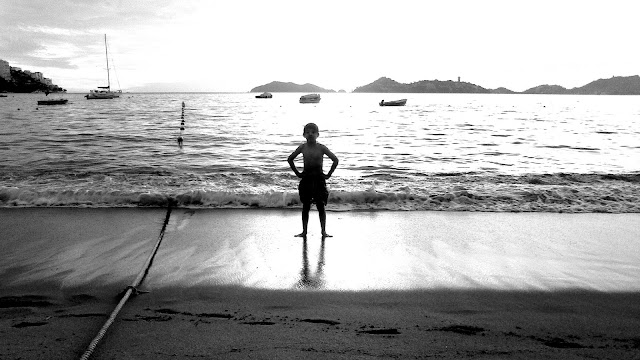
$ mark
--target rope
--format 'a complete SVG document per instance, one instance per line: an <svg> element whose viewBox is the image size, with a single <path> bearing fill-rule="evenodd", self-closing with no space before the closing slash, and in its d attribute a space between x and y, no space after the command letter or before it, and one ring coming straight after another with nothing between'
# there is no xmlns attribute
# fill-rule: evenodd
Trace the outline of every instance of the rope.
<svg viewBox="0 0 640 360"><path fill-rule="evenodd" d="M109 328L124 305L132 294L137 294L138 292L137 288L142 282L147 275L157 251L164 236L167 224L168 224L172 208L173 201L170 201L164 222L157 241L153 250L146 262L142 270L131 285L127 287L125 293L120 301L98 333L91 342L86 350L80 358L82 360L88 360L100 341L104 336Z"/></svg>

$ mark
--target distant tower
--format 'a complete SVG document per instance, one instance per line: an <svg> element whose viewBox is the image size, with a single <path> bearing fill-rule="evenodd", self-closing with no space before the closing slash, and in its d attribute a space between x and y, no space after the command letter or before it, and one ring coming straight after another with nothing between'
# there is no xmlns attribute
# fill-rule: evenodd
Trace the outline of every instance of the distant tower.
<svg viewBox="0 0 640 360"><path fill-rule="evenodd" d="M460 80L460 76L458 76L458 82L462 81Z"/></svg>

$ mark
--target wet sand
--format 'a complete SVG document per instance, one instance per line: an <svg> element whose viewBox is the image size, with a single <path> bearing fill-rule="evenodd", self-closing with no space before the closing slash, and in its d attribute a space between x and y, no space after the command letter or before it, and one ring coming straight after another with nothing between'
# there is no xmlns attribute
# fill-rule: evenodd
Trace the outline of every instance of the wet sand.
<svg viewBox="0 0 640 360"><path fill-rule="evenodd" d="M140 290L150 291L130 299L91 357L96 359L235 358L452 358L637 358L640 343L640 214L459 213L445 212L329 212L327 231L335 237L321 240L316 212L312 212L307 240L292 237L301 229L299 212L283 210L196 210L174 209L159 250ZM0 263L0 358L57 359L79 358L116 305L116 295L134 280L157 240L167 211L163 209L0 209L2 232Z"/></svg>

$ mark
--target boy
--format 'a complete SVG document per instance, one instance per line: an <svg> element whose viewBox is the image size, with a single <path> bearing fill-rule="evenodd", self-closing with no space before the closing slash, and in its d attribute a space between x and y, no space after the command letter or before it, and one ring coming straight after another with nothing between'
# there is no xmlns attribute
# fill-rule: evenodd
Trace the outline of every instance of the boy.
<svg viewBox="0 0 640 360"><path fill-rule="evenodd" d="M295 236L306 238L311 203L315 202L319 215L322 234L322 238L332 237L326 233L326 218L325 205L327 204L328 196L325 179L330 178L338 164L338 158L325 146L315 141L319 135L319 129L317 125L313 123L308 123L304 128L303 135L307 141L299 146L288 158L288 162L291 168L294 172L301 180L298 187L300 199L303 205L302 216L303 232ZM327 155L333 162L329 172L325 175L323 172L323 155ZM301 153L303 154L303 173L299 172L294 163L294 159Z"/></svg>

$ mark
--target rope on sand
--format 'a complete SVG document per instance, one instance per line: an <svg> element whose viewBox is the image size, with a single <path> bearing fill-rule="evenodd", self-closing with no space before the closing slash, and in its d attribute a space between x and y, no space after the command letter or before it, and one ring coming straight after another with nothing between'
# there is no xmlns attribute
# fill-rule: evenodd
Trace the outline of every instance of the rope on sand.
<svg viewBox="0 0 640 360"><path fill-rule="evenodd" d="M170 201L162 228L157 241L153 250L146 262L142 270L131 285L126 288L126 291L122 298L94 339L92 340L87 349L83 354L80 359L85 360L89 358L108 329L115 320L116 317L124 305L132 294L137 294L138 292L137 288L142 282L147 275L157 251L164 236L167 224L168 224L172 208L172 201Z"/></svg>

